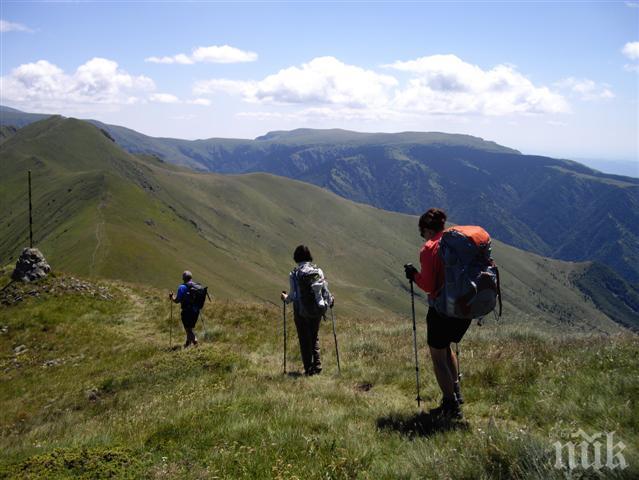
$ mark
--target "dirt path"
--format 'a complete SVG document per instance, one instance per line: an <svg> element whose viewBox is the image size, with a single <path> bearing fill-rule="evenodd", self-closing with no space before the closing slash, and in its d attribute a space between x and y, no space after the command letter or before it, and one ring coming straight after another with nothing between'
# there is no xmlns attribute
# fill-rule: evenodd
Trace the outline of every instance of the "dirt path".
<svg viewBox="0 0 639 480"><path fill-rule="evenodd" d="M89 272L91 276L96 276L96 259L99 250L102 245L105 236L104 232L105 228L105 222L104 217L102 211L107 205L107 201L106 197L103 197L100 202L97 208L97 213L99 220L96 225L95 231L96 241L96 245L93 252L90 265Z"/></svg>

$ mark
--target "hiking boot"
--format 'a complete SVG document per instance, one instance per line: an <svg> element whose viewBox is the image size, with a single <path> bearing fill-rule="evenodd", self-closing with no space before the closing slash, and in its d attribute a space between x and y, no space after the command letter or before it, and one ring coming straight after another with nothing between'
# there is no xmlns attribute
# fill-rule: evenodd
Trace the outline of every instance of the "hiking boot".
<svg viewBox="0 0 639 480"><path fill-rule="evenodd" d="M444 399L439 407L430 410L430 415L434 417L438 417L443 419L458 420L463 419L463 414L459 403L457 399Z"/></svg>

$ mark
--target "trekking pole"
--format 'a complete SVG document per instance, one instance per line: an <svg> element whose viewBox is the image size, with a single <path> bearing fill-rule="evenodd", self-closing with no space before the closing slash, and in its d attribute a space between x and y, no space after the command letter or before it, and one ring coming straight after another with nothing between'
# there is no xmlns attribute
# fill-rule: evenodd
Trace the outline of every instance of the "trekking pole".
<svg viewBox="0 0 639 480"><path fill-rule="evenodd" d="M204 340L207 336L207 333L204 320L204 315L201 313L201 317L203 329L203 336ZM212 299L209 293L208 292L208 287L206 290L206 296L209 300L209 302L212 302Z"/></svg>
<svg viewBox="0 0 639 480"><path fill-rule="evenodd" d="M330 311L331 311L332 325L333 332L335 344L336 353L336 357L338 370L338 375L341 374L340 362L339 358L338 343L336 333L335 321L333 312L333 308L331 306Z"/></svg>
<svg viewBox="0 0 639 480"><path fill-rule="evenodd" d="M173 307L173 301L170 300L170 351L172 348L172 329Z"/></svg>
<svg viewBox="0 0 639 480"><path fill-rule="evenodd" d="M462 376L461 370L460 367L460 363L459 359L460 355L459 343L456 343L456 357L457 361L458 377L458 381L460 381Z"/></svg>
<svg viewBox="0 0 639 480"><path fill-rule="evenodd" d="M286 303L283 299L282 301L283 311L283 343L284 341L283 348L283 369L285 375L286 373L286 369L287 337L286 314ZM284 293L286 292L281 292Z"/></svg>
<svg viewBox="0 0 639 480"><path fill-rule="evenodd" d="M417 343L416 320L414 298L414 293L413 280L410 281L411 297L412 319L413 334L414 352L415 360L416 382L417 395L416 399L417 401L418 407L419 409L421 405L420 388L419 371L418 354Z"/></svg>
<svg viewBox="0 0 639 480"><path fill-rule="evenodd" d="M200 313L203 329L203 338L206 338L207 334L205 325L204 321L204 317L202 313Z"/></svg>

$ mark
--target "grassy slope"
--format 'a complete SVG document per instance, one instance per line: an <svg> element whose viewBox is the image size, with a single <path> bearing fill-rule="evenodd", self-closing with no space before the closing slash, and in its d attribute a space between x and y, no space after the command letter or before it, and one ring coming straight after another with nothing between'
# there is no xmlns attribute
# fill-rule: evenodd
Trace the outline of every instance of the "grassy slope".
<svg viewBox="0 0 639 480"><path fill-rule="evenodd" d="M406 260L416 263L420 240L415 231L416 218L349 202L314 186L264 174L224 176L183 171L152 158L140 159L127 154L92 125L72 119L55 118L25 127L4 144L0 163L6 179L0 192L0 202L11 206L0 213L0 224L8 226L0 239L0 253L3 265L15 258L27 237L26 218L25 170L31 168L34 176L35 238L54 268L86 275L122 279L174 289L180 271L189 268L223 298L277 301L277 292L286 287L291 252L298 243L308 243L326 273L343 310L353 314L378 316L405 311L408 297L401 266ZM548 260L495 242L494 254L502 269L507 323L528 323L557 330L612 331L619 329L571 284L570 275L576 264Z"/></svg>
<svg viewBox="0 0 639 480"><path fill-rule="evenodd" d="M337 129L325 130L301 129L285 132L272 132L255 140L224 139L214 138L194 141L150 137L126 128L93 122L111 133L121 147L131 152L156 155L173 163L221 173L269 172L319 185L352 200L399 212L422 213L424 205L441 205L460 222L482 224L502 241L539 254L572 261L597 261L608 265L627 281L636 284L639 279L639 216L639 179L603 174L575 162L527 155L475 137L440 133L405 132L396 134L362 133ZM0 116L0 125L12 120L30 122L43 117L9 109L12 117Z"/></svg>
<svg viewBox="0 0 639 480"><path fill-rule="evenodd" d="M169 306L161 290L113 282L99 282L110 301L68 288L76 281L61 276L21 289L25 299L16 305L0 308L0 407L0 478L174 478L566 478L566 472L554 470L553 442L570 440L570 434L581 428L588 432L611 431L628 446L624 452L629 469L603 472L609 478L636 478L639 473L638 365L639 344L636 336L568 336L560 339L505 327L472 327L464 341L461 360L468 422L455 429L430 430L426 417L416 416L410 318L391 316L374 321L337 317L343 375L335 376L335 363L329 323L320 327L325 371L320 377L282 376L281 310L267 305L216 302L205 307L207 333L200 349L169 351ZM437 403L438 395L425 347L420 350L422 393L427 408ZM289 336L289 368L297 373L300 363L292 327ZM180 340L174 311L173 342ZM16 355L13 349L22 344L28 350ZM420 345L424 344L423 324L420 320ZM36 289L38 297L25 294Z"/></svg>

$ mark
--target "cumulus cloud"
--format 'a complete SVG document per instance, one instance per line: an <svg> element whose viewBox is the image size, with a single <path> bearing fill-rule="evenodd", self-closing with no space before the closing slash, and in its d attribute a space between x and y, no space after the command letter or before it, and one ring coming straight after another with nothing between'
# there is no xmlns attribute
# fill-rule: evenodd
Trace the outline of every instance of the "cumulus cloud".
<svg viewBox="0 0 639 480"><path fill-rule="evenodd" d="M639 40L634 42L630 42L626 43L622 49L622 53L627 57L632 60L639 60Z"/></svg>
<svg viewBox="0 0 639 480"><path fill-rule="evenodd" d="M240 81L224 79L214 79L197 83L194 87L195 94L202 94L220 91L240 95L249 103L339 105L351 108L364 108L386 104L389 99L390 89L398 84L395 78L351 65L347 65L333 57L318 57L298 67L294 66L282 70L259 81Z"/></svg>
<svg viewBox="0 0 639 480"><path fill-rule="evenodd" d="M625 56L631 60L639 61L639 40L634 42L629 42L625 44L621 51ZM633 63L624 65L624 69L631 72L635 72L639 73L639 62Z"/></svg>
<svg viewBox="0 0 639 480"><path fill-rule="evenodd" d="M209 106L211 105L211 101L209 99L203 98L196 98L186 102L193 105L205 106Z"/></svg>
<svg viewBox="0 0 639 480"><path fill-rule="evenodd" d="M384 75L352 65L345 64L333 57L318 57L299 67L289 67L265 78L248 91L246 96L252 101L291 104L320 104L341 105L354 108L362 108L386 104L390 88L399 84L393 76Z"/></svg>
<svg viewBox="0 0 639 480"><path fill-rule="evenodd" d="M202 96L222 92L239 96L248 103L302 107L296 114L304 118L351 119L381 119L428 115L454 115L477 114L485 116L538 113L561 113L569 111L568 103L562 95L545 86L536 85L510 65L498 65L488 71L464 61L453 55L435 55L381 66L408 76L403 83L394 76L353 65L348 65L333 57L319 57L299 66L292 66L259 80L234 80L218 78L197 82L193 87L194 94ZM263 118L265 112L255 112L256 117ZM250 116L254 112L242 112L241 116ZM287 118L294 114L287 112Z"/></svg>
<svg viewBox="0 0 639 480"><path fill-rule="evenodd" d="M558 82L555 84L560 88L567 89L580 98L580 99L588 101L594 100L611 99L615 97L608 84L598 84L592 80L588 79L577 79L573 77L569 77Z"/></svg>
<svg viewBox="0 0 639 480"><path fill-rule="evenodd" d="M193 64L198 62L211 63L236 63L251 62L257 60L258 55L254 52L246 51L226 45L218 46L196 47L190 55L182 53L171 56L152 56L145 59L146 62L165 64Z"/></svg>
<svg viewBox="0 0 639 480"><path fill-rule="evenodd" d="M204 98L196 98L188 100L181 100L176 96L172 94L164 93L155 93L148 96L149 101L158 103L171 104L182 104L204 106L210 106L212 102L208 99Z"/></svg>
<svg viewBox="0 0 639 480"><path fill-rule="evenodd" d="M0 32L2 33L15 31L32 33L34 31L23 24L11 22L0 19Z"/></svg>
<svg viewBox="0 0 639 480"><path fill-rule="evenodd" d="M45 60L21 65L0 79L0 99L4 102L8 102L28 107L70 108L74 106L102 104L131 104L143 100L146 93L155 90L154 81L144 75L134 76L121 69L115 61L102 58L94 58L79 67L71 74L67 74L57 66Z"/></svg>
<svg viewBox="0 0 639 480"><path fill-rule="evenodd" d="M567 112L569 108L563 96L544 86L537 86L512 66L508 65L498 65L489 70L485 70L462 60L454 55L434 55L409 61L399 61L383 67L394 69L411 75L406 88L397 91L394 101L397 108L404 110L440 114L461 114L504 115L520 113L556 113Z"/></svg>

